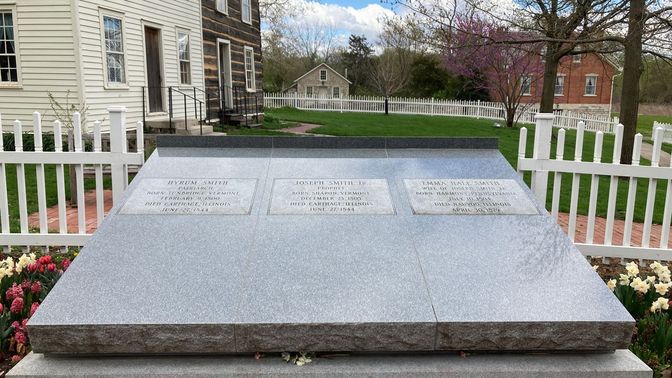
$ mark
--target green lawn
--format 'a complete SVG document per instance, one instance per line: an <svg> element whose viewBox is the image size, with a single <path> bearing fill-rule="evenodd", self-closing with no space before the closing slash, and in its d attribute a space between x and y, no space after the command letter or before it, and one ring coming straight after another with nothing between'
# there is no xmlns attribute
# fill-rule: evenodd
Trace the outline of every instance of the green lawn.
<svg viewBox="0 0 672 378"><path fill-rule="evenodd" d="M273 132L279 127L279 120L313 123L324 125L313 132L322 134L344 136L466 136L495 137L499 138L499 149L512 166L516 167L520 129L494 128L494 121L462 118L398 115L301 111L293 109L274 109L267 112L267 124L264 129L245 131L249 134ZM648 181L639 179L635 215L636 221L643 221ZM598 216L606 216L607 206L606 198L609 190L610 181L608 177L601 177L599 183L598 208ZM580 182L579 213L587 214L591 177L583 175ZM571 175L564 175L561 190L560 210L568 213L571 193ZM662 221L663 205L667 182L658 182L654 220L659 223ZM620 180L618 190L617 216L622 219L625 215L625 203L627 196L627 180ZM591 161L593 157L595 134L585 132L584 145L584 160ZM612 162L614 137L606 134L602 154L604 162ZM576 135L575 131L567 130L564 157L573 158ZM531 156L534 136L534 127L528 125L527 156ZM557 129L554 129L552 152L552 158L555 158ZM549 183L549 190L547 207L551 208L552 174ZM641 165L650 165L648 161L642 159ZM529 184L529 173L525 179Z"/></svg>
<svg viewBox="0 0 672 378"><path fill-rule="evenodd" d="M638 118L637 128L637 132L642 134L646 139L652 139L653 122L656 121L664 123L672 124L672 116L652 115L639 115ZM618 113L613 115L618 116Z"/></svg>

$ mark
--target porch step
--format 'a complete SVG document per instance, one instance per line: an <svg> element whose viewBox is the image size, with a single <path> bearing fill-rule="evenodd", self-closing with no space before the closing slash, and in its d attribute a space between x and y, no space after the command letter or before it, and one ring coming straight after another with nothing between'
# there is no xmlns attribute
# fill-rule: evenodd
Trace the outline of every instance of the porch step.
<svg viewBox="0 0 672 378"><path fill-rule="evenodd" d="M171 123L169 117L159 117L155 118L148 118L145 122L147 127L158 133L171 133L173 128L176 134L181 135L201 135L201 127L198 120L194 119L187 119L186 126L185 128L185 119L173 119L171 129ZM212 134L213 130L213 126L204 124L202 129L204 135Z"/></svg>
<svg viewBox="0 0 672 378"><path fill-rule="evenodd" d="M201 135L201 126L198 124L194 125L190 125L187 129L183 128L176 128L176 134L181 135ZM202 127L202 135L208 135L213 134L213 126L204 124Z"/></svg>

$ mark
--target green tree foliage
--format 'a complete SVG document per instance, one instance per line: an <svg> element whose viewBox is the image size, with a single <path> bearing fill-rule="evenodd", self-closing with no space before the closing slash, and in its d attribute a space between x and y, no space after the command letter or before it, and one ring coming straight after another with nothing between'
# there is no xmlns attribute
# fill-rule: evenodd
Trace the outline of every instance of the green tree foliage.
<svg viewBox="0 0 672 378"><path fill-rule="evenodd" d="M672 65L658 59L650 58L644 61L644 71L640 83L641 90L640 101L644 103L672 104Z"/></svg>
<svg viewBox="0 0 672 378"><path fill-rule="evenodd" d="M407 87L398 95L404 97L448 99L469 100L476 100L489 101L489 96L487 91L483 90L484 86L479 84L479 80L484 80L478 77L472 78L467 78L455 75L446 70L441 58L435 55L429 54L419 54L412 63L410 81Z"/></svg>
<svg viewBox="0 0 672 378"><path fill-rule="evenodd" d="M368 42L366 37L362 35L354 35L354 34L349 37L348 49L342 53L342 61L343 65L348 71L348 79L352 82L351 93L368 92L363 88L366 84L367 76L371 67L371 58L373 51L371 46Z"/></svg>

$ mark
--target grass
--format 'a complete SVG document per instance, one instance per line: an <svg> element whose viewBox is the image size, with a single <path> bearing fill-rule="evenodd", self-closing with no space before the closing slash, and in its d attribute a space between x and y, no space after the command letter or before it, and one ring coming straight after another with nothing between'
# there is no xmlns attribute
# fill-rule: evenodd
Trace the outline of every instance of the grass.
<svg viewBox="0 0 672 378"><path fill-rule="evenodd" d="M275 109L266 112L268 125L262 129L248 131L249 135L263 132L274 132L281 121L314 123L324 125L312 131L321 134L343 136L450 136L495 137L499 139L499 149L508 162L515 168L517 162L518 144L520 129L494 128L494 121L463 118L397 115L300 111L293 109ZM638 180L634 219L640 222L644 220L646 197L649 185L648 180ZM582 175L580 179L578 209L579 214L588 214L591 176ZM600 177L597 205L597 216L607 216L607 196L610 184L609 177ZM654 222L661 223L662 219L667 182L661 180L657 185L654 212ZM564 175L561 190L560 211L569 212L571 192L571 175ZM627 195L627 180L619 180L618 191L617 218L624 218ZM583 148L583 161L593 161L595 137L595 133L585 133ZM566 159L574 157L576 134L574 130L567 130L564 154ZM612 162L614 139L613 135L605 135L602 154L603 162ZM534 126L528 126L527 149L527 156L531 156L534 136ZM547 207L550 208L551 196L553 188L553 178L550 174ZM554 128L554 135L552 143L552 158L555 158L557 134L558 130ZM642 159L641 165L650 165L649 161ZM529 173L525 179L529 185Z"/></svg>
<svg viewBox="0 0 672 378"><path fill-rule="evenodd" d="M653 122L656 121L664 123L672 124L672 116L658 115L641 115L641 113L638 117L637 128L637 132L642 134L646 139L652 139ZM613 116L618 116L618 114L614 113Z"/></svg>

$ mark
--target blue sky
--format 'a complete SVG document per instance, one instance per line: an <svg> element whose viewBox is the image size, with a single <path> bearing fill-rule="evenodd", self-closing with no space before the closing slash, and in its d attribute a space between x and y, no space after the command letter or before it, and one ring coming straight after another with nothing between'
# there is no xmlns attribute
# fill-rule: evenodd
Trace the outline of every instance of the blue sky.
<svg viewBox="0 0 672 378"><path fill-rule="evenodd" d="M351 34L365 35L371 42L375 42L382 27L382 19L393 15L389 5L376 0L331 0L327 1L301 0L290 0L305 10L293 15L294 21L301 25L318 25L322 27L328 26L338 34L337 40L343 43L347 43L347 37Z"/></svg>

